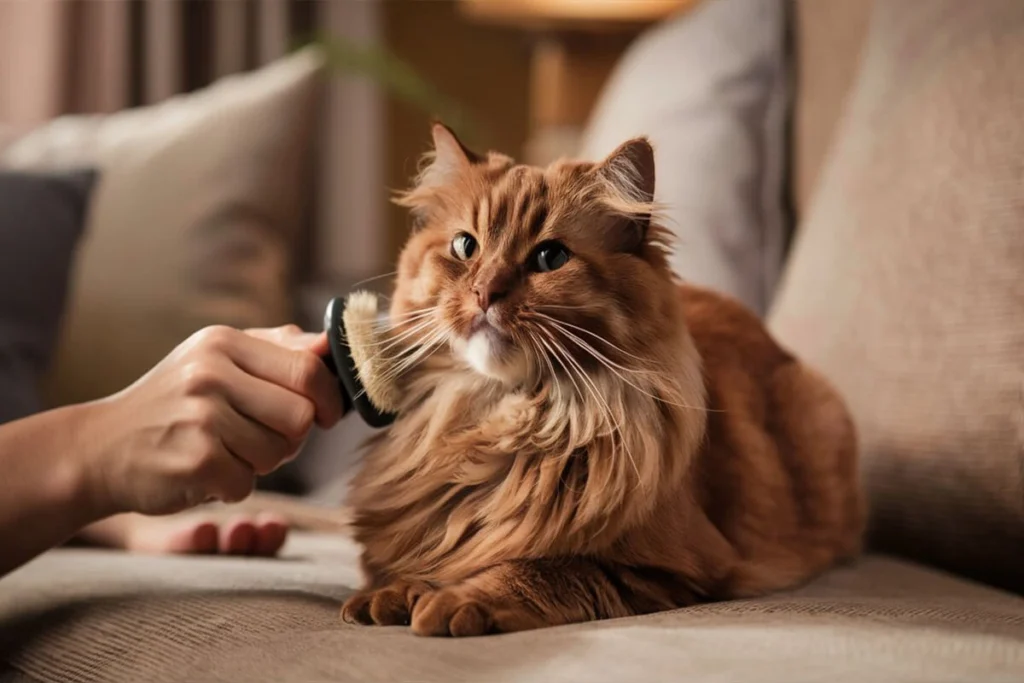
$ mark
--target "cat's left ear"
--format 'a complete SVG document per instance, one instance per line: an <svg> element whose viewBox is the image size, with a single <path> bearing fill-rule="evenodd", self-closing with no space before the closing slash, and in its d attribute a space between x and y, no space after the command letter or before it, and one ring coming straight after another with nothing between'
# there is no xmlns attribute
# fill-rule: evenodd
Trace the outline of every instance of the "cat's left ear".
<svg viewBox="0 0 1024 683"><path fill-rule="evenodd" d="M597 174L603 186L602 201L612 214L625 221L627 232L626 247L637 247L645 238L654 208L655 164L653 149L647 137L638 137L623 143L597 166Z"/></svg>

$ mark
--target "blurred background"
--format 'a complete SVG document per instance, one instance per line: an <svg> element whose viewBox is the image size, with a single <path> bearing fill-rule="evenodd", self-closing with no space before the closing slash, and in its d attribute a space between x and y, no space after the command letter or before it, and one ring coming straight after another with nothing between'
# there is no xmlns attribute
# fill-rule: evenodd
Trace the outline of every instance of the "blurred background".
<svg viewBox="0 0 1024 683"><path fill-rule="evenodd" d="M70 272L58 341L38 356L45 369L43 405L61 405L106 396L128 385L194 331L212 323L256 328L292 322L318 330L326 301L357 286L388 292L396 257L408 233L407 215L389 201L393 191L407 187L430 143L430 120L443 119L477 150L496 149L533 164L583 152L584 130L617 64L637 37L697 4L680 0L5 0L0 1L0 169L38 173L99 171ZM349 420L305 459L304 484L330 479L366 430ZM669 55L656 57L657 83L672 78ZM613 134L623 139L646 131L627 126Z"/></svg>
<svg viewBox="0 0 1024 683"><path fill-rule="evenodd" d="M111 113L130 107L152 105L178 94L197 91L226 76L267 65L305 42L324 42L331 53L329 92L323 103L318 140L320 167L315 221L331 229L314 231L321 239L312 265L320 275L346 283L385 271L405 237L405 216L387 203L389 189L405 187L429 141L428 122L436 115L452 125L472 144L521 157L533 141L534 161L555 155L537 146L569 150L616 58L643 27L689 4L681 0L5 0L0 6L0 122L28 128L62 114Z"/></svg>

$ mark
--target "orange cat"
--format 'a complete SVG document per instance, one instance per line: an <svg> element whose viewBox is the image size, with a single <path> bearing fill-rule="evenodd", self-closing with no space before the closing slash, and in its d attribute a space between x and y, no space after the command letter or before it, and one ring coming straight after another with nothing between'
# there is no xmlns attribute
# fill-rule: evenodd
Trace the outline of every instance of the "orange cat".
<svg viewBox="0 0 1024 683"><path fill-rule="evenodd" d="M482 157L466 149L444 126L434 125L434 159L400 203L412 209L417 225L402 254L390 313L398 334L380 352L400 353L406 397L397 423L377 437L353 485L354 524L369 584L342 608L346 620L367 624L410 624L417 634L468 636L655 612L706 601L751 596L796 585L858 551L865 512L857 483L855 433L844 404L827 383L777 346L755 316L727 297L676 282L665 259L669 234L653 219L654 164L652 148L644 138L627 142L601 163L561 161L545 169L522 166L495 152Z"/></svg>

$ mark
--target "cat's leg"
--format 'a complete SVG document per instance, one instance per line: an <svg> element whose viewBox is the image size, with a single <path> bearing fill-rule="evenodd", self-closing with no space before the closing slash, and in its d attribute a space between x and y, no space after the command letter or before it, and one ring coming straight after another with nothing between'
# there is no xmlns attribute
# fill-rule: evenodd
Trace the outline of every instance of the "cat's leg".
<svg viewBox="0 0 1024 683"><path fill-rule="evenodd" d="M496 565L459 584L418 595L411 608L411 626L415 634L429 636L475 636L490 633L512 632L572 623L650 613L690 605L696 602L695 594L680 576L658 569L630 567L583 558L516 560Z"/></svg>

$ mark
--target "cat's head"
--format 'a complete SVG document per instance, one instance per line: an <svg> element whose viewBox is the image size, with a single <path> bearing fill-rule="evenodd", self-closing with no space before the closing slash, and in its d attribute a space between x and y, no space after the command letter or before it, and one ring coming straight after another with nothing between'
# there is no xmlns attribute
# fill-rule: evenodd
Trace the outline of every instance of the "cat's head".
<svg viewBox="0 0 1024 683"><path fill-rule="evenodd" d="M628 141L600 162L559 161L544 169L518 164L497 153L478 154L466 148L447 127L433 125L434 150L413 188L399 197L398 203L411 209L415 225L400 260L391 316L424 343L450 348L451 354L480 374L513 385L541 381L557 372L582 382L584 373L633 367L669 336L674 338L676 288L666 258L666 232L652 220L655 175L653 149L644 137Z"/></svg>

